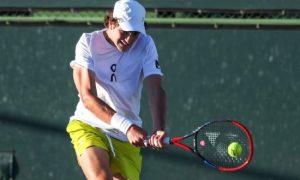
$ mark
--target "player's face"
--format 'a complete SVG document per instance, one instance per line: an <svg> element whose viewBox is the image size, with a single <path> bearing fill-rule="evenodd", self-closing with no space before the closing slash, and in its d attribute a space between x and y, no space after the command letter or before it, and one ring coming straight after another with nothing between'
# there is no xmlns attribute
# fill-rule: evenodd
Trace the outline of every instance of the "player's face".
<svg viewBox="0 0 300 180"><path fill-rule="evenodd" d="M128 50L136 40L138 38L139 34L139 32L133 31L123 31L120 26L119 26L112 30L115 32L113 33L114 35L112 39L113 42L116 47L119 51L124 52Z"/></svg>

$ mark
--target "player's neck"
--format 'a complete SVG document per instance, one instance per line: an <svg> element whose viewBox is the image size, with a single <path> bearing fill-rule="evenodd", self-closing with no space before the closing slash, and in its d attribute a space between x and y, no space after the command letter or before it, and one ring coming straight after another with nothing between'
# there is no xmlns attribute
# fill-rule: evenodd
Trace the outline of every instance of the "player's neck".
<svg viewBox="0 0 300 180"><path fill-rule="evenodd" d="M104 32L103 30L103 34L107 42L113 46L115 46L115 45L109 36L109 30L105 30Z"/></svg>

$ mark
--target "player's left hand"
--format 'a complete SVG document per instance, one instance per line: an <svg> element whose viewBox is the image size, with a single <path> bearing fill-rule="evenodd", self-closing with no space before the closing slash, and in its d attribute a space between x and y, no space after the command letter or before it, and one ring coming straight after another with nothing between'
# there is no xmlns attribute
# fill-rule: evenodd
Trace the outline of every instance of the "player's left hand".
<svg viewBox="0 0 300 180"><path fill-rule="evenodd" d="M128 130L126 136L127 134L127 137L130 143L131 144L137 147L143 147L144 145L144 141L146 138L146 131L143 129L139 127L138 126L133 124Z"/></svg>

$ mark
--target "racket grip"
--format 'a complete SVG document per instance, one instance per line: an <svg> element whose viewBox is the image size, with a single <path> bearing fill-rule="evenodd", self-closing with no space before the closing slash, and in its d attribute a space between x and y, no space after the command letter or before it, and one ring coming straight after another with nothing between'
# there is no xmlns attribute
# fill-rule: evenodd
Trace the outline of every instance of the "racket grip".
<svg viewBox="0 0 300 180"><path fill-rule="evenodd" d="M171 138L170 137L166 137L163 139L163 143L168 145L171 144Z"/></svg>

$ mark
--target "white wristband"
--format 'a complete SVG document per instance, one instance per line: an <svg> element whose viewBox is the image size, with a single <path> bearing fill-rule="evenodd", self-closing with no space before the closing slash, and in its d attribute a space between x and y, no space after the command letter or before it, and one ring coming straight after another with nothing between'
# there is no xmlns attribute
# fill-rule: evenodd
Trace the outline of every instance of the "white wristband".
<svg viewBox="0 0 300 180"><path fill-rule="evenodd" d="M112 127L117 129L124 133L126 135L127 132L129 128L133 123L129 120L123 116L122 116L117 113L115 113L112 117L110 123Z"/></svg>

